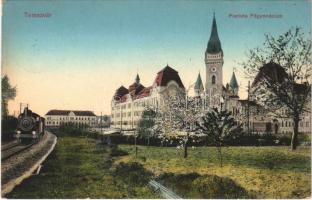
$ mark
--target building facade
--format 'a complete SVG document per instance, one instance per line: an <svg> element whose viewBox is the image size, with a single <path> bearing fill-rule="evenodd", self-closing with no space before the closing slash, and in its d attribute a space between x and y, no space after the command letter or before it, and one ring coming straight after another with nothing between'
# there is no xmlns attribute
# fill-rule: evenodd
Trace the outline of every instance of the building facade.
<svg viewBox="0 0 312 200"><path fill-rule="evenodd" d="M51 110L47 112L45 116L46 120L46 127L50 127L50 128L54 127L58 127L63 124L70 124L68 123L74 124L78 126L82 126L95 127L97 124L97 116L91 111L87 111L67 110Z"/></svg>
<svg viewBox="0 0 312 200"><path fill-rule="evenodd" d="M281 133L289 133L293 131L293 120L285 115L287 109L279 109L276 113L284 114L285 117L278 117L269 111L265 111L263 107L257 104L257 100L256 96L252 94L253 88L262 72L261 70L255 78L251 87L250 99L240 99L239 94L238 96L239 88L235 72L233 72L230 82L226 84L226 86L223 85L223 70L224 56L220 40L218 35L216 19L214 14L213 19L211 33L205 53L206 75L206 79L205 90L202 89L202 82L199 74L194 87L195 95L206 100L206 109L214 108L215 107L231 111L236 120L242 123L245 130L254 133L262 133L266 132ZM304 112L300 117L299 128L299 132L307 133L311 133L311 114L308 112ZM276 68L276 65L267 65L265 72L270 73L276 73L276 76L287 73Z"/></svg>
<svg viewBox="0 0 312 200"><path fill-rule="evenodd" d="M167 65L167 66L157 73L155 80L152 85L148 87L144 87L140 82L139 74L136 77L134 83L127 88L120 86L116 91L111 102L111 127L115 128L119 128L123 130L132 130L136 128L139 121L142 113L147 107L160 108L164 106L164 101L167 96L174 95L178 93L184 93L185 89L183 84L177 71Z"/></svg>
<svg viewBox="0 0 312 200"><path fill-rule="evenodd" d="M263 133L267 132L278 133L285 133L292 132L293 128L293 123L291 118L279 118L275 117L270 113L264 110L263 107L256 103L258 101L252 96L248 99L240 99L239 94L239 86L234 70L229 82L224 87L223 82L223 73L224 55L218 33L215 15L213 15L212 26L209 40L204 55L206 73L205 74L206 79L205 86L199 73L193 89L194 89L195 98L201 99L203 109L208 110L212 108L224 109L230 111L236 120L243 124L244 130L253 133ZM116 90L111 103L111 123L112 127L119 128L123 130L130 130L135 129L145 108L149 106L156 107L164 107L164 98L179 93L187 93L179 76L177 71L166 65L164 69L157 73L154 83L148 87L144 87L140 82L138 74L134 83L127 88L122 86ZM299 132L311 133L311 113L303 113L299 125ZM279 112L285 112L282 108Z"/></svg>

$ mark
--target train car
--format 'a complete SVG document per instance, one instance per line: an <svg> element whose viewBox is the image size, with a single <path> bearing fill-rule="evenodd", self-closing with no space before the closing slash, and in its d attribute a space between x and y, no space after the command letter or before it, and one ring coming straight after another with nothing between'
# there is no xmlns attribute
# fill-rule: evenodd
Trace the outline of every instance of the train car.
<svg viewBox="0 0 312 200"><path fill-rule="evenodd" d="M15 136L20 142L26 142L39 141L44 134L45 130L45 118L42 117L36 113L33 112L26 107L22 113L17 117L18 123L17 128Z"/></svg>

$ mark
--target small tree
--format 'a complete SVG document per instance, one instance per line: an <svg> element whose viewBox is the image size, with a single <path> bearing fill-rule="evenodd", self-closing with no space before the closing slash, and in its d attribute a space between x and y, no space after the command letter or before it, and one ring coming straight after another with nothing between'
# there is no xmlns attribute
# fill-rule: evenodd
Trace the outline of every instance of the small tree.
<svg viewBox="0 0 312 200"><path fill-rule="evenodd" d="M143 112L140 121L139 119L138 128L138 133L140 137L148 139L147 140L147 144L149 147L150 141L150 139L154 134L152 127L153 128L155 124L155 118L156 114L154 110L150 108L146 108Z"/></svg>
<svg viewBox="0 0 312 200"><path fill-rule="evenodd" d="M237 124L233 117L231 116L231 112L225 111L219 111L215 108L208 112L203 116L202 116L196 124L197 129L199 129L202 133L206 134L209 139L212 139L218 151L220 160L220 166L222 167L223 163L222 154L222 145L223 147L225 141L231 138L234 134L239 132L242 131L241 126Z"/></svg>
<svg viewBox="0 0 312 200"><path fill-rule="evenodd" d="M241 64L246 69L246 74L250 77L256 77L252 87L253 96L255 96L258 103L262 105L274 115L280 118L291 118L294 124L291 145L291 149L295 150L297 145L298 129L300 118L303 112L309 112L309 100L311 97L311 86L309 82L312 74L311 59L311 40L305 37L300 28L293 28L276 38L270 35L265 35L265 40L262 47L251 50L250 49L247 61ZM281 112L282 108L286 112Z"/></svg>
<svg viewBox="0 0 312 200"><path fill-rule="evenodd" d="M12 87L9 81L9 79L7 75L4 75L2 78L2 100L1 104L2 108L2 117L4 117L8 116L8 101L14 99L16 95L16 87Z"/></svg>
<svg viewBox="0 0 312 200"><path fill-rule="evenodd" d="M187 158L188 154L187 149L188 151L188 142L190 138L190 132L195 131L195 122L198 120L202 113L202 106L199 104L202 102L197 99L193 98L189 98L181 94L177 94L173 96L169 96L164 99L165 105L164 107L157 116L158 116L155 124L157 128L161 127L163 135L171 134L169 136L178 136L182 132L186 133L182 140L183 140L184 152L184 158ZM169 137L163 137L167 139Z"/></svg>

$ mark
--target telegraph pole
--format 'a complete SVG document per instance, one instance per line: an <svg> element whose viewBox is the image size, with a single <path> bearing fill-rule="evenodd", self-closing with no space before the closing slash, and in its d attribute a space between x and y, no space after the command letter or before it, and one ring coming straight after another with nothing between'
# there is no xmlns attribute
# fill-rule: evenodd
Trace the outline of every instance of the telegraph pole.
<svg viewBox="0 0 312 200"><path fill-rule="evenodd" d="M248 89L247 93L248 91L247 104L247 132L249 135L250 124L249 126L250 121L249 117L250 119L250 109L249 105L250 97L250 81L248 81Z"/></svg>
<svg viewBox="0 0 312 200"><path fill-rule="evenodd" d="M102 134L102 120L103 116L102 118L102 113L101 111L100 122L100 126L101 136Z"/></svg>

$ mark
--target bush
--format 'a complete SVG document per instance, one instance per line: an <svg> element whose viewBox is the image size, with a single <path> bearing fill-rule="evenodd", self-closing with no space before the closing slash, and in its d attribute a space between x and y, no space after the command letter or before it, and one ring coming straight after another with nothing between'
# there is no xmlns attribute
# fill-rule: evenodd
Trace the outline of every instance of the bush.
<svg viewBox="0 0 312 200"><path fill-rule="evenodd" d="M198 192L200 196L200 198L216 198L221 199L221 198L225 199L232 198L248 198L249 196L246 190L240 186L231 179L227 177L221 177L214 175L206 175L198 178L192 182L192 186L194 190Z"/></svg>
<svg viewBox="0 0 312 200"><path fill-rule="evenodd" d="M267 146L290 145L291 135L273 134L269 133L261 134L253 134L239 133L234 135L235 136L228 140L224 141L224 146ZM158 146L175 147L180 144L181 139L177 138L171 139L167 142L162 141L160 138L150 137L150 146ZM212 138L204 137L192 137L188 142L188 146L215 146ZM116 135L118 134L110 136L112 143L119 144L134 144L135 142L134 136ZM145 138L137 137L136 143L139 145L146 145L147 143ZM299 142L306 140L308 140L306 136L302 136L302 140L299 136Z"/></svg>
<svg viewBox="0 0 312 200"><path fill-rule="evenodd" d="M285 145L290 145L291 138L287 136L283 135L275 135L270 133L260 134L251 134L242 133L235 135L235 137L234 138L230 140L225 142L227 144L225 145L238 146L266 146Z"/></svg>
<svg viewBox="0 0 312 200"><path fill-rule="evenodd" d="M110 155L113 157L123 156L128 155L128 152L125 151L117 148L116 144L115 146L112 146Z"/></svg>
<svg viewBox="0 0 312 200"><path fill-rule="evenodd" d="M147 184L151 178L153 174L149 171L146 170L141 164L136 162L126 163L121 162L119 165L117 165L115 170L114 173L113 173L116 178L130 185L137 186L143 186Z"/></svg>
<svg viewBox="0 0 312 200"><path fill-rule="evenodd" d="M67 124L61 124L57 130L56 136L60 135L59 136L63 135L78 136L83 136L96 137L93 133L88 131L88 127L84 125L85 126L80 126L74 123L69 123Z"/></svg>
<svg viewBox="0 0 312 200"><path fill-rule="evenodd" d="M181 195L185 198L249 198L250 196L246 190L237 184L231 179L227 177L221 177L214 175L206 175L202 176L196 173L182 174L165 173L158 177L158 181L161 182L169 188L176 192L177 194Z"/></svg>
<svg viewBox="0 0 312 200"><path fill-rule="evenodd" d="M179 174L170 173L166 173L161 175L156 179L160 182L161 182L168 187L174 191L177 191L178 194L182 193L179 191L189 191L190 183L200 176L198 173Z"/></svg>
<svg viewBox="0 0 312 200"><path fill-rule="evenodd" d="M2 124L1 137L2 141L6 141L13 140L13 135L16 129L18 124L18 119L13 116L7 116L2 119Z"/></svg>

